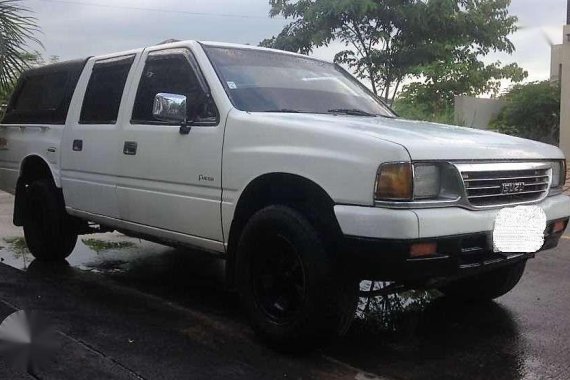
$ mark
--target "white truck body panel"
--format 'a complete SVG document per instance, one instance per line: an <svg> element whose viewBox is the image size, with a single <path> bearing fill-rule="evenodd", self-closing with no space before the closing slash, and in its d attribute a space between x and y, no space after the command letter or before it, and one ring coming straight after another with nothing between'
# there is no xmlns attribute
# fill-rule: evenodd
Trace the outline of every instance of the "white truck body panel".
<svg viewBox="0 0 570 380"><path fill-rule="evenodd" d="M54 178L56 185L60 186L60 162L59 147L61 142L64 129L64 125L18 125L13 124L2 126L0 130L0 142L3 142L0 147L0 189L14 195L16 187L16 183L20 173L22 162L29 156L38 156L48 164Z"/></svg>

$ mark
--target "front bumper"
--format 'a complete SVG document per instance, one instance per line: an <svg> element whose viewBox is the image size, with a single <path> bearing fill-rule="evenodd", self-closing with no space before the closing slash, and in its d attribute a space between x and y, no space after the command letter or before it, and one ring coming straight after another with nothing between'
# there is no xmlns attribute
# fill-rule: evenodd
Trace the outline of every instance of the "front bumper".
<svg viewBox="0 0 570 380"><path fill-rule="evenodd" d="M344 235L365 238L388 239L415 239L459 235L484 232L493 230L496 217L500 209L476 210L478 211L469 210L459 207L449 207L422 209L390 209L386 208L336 205L334 209L338 222ZM570 197L563 195L558 195L547 198L536 205L543 209L549 221L570 217Z"/></svg>
<svg viewBox="0 0 570 380"><path fill-rule="evenodd" d="M536 253L523 253L509 254L492 252L492 232L479 233L424 239L418 239L404 240L345 237L343 251L343 267L359 278L364 279L422 284L469 276L485 271L534 257ZM409 255L411 245L423 242L437 242L437 254L428 257L414 258ZM548 223L545 235L545 243L539 252L556 247L563 233L552 233L554 221ZM569 222L566 217L564 221Z"/></svg>
<svg viewBox="0 0 570 380"><path fill-rule="evenodd" d="M410 210L400 210L345 206L336 206L335 211L344 236L343 259L345 267L361 278L377 280L420 283L467 276L533 257L535 253L507 254L493 252L492 235L495 217L499 210L471 211L454 207L450 208ZM570 215L570 198L563 195L548 198L539 204L545 211L548 222L545 234L545 242L540 251L552 248L557 246L563 232L553 233L554 222L562 220L567 223ZM437 242L437 251L435 255L415 259L409 255L411 245L424 242Z"/></svg>

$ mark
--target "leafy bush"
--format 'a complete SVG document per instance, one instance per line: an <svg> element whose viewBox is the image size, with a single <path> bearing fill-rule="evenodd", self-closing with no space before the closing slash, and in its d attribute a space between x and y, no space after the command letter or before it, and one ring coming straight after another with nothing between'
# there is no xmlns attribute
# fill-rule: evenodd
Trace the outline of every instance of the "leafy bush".
<svg viewBox="0 0 570 380"><path fill-rule="evenodd" d="M526 138L557 145L559 141L560 113L560 88L558 84L554 84L548 81L542 81L525 84L515 85L511 89L503 98L508 101L507 105L491 123L490 128L502 133Z"/></svg>
<svg viewBox="0 0 570 380"><path fill-rule="evenodd" d="M434 96L422 85L413 84L405 87L395 100L393 106L398 115L406 119L428 121L449 124L454 124L454 107L444 102L440 102L433 99Z"/></svg>

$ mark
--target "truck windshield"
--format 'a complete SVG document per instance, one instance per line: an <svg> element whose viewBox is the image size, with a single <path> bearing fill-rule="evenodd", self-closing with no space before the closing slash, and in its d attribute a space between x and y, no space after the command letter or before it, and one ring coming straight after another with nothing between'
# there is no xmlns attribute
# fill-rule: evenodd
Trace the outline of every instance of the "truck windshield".
<svg viewBox="0 0 570 380"><path fill-rule="evenodd" d="M276 52L250 49L204 46L207 53L234 106L242 111L255 112L327 113L360 116L374 116L395 117L394 113L378 99L364 86L338 65L307 58Z"/></svg>

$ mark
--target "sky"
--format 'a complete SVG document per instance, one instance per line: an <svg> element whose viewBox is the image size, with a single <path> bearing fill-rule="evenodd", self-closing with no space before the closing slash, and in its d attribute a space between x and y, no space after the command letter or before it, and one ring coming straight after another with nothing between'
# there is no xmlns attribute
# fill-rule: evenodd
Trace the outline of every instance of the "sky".
<svg viewBox="0 0 570 380"><path fill-rule="evenodd" d="M42 31L40 38L44 46L42 53L45 57L56 55L62 60L91 56L153 45L167 39L189 39L245 43L256 45L262 40L278 33L287 22L284 18L268 18L269 0L23 0L23 4L34 12ZM492 54L485 58L487 62L498 60L504 63L516 62L529 72L529 81L549 79L550 57L550 42L562 43L562 26L566 20L566 0L512 0L509 13L518 16L520 29L510 37L516 48L514 55ZM312 55L330 60L344 46L332 43L329 47L317 49Z"/></svg>

